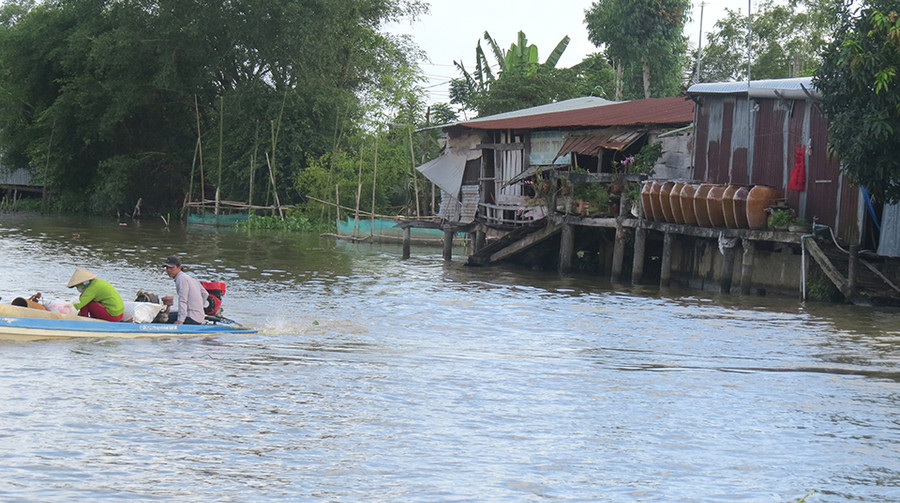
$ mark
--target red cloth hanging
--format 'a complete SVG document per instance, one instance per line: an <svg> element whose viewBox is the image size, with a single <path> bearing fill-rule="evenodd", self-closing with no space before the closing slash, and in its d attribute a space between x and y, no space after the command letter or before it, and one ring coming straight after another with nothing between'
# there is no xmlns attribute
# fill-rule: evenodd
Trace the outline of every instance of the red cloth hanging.
<svg viewBox="0 0 900 503"><path fill-rule="evenodd" d="M788 190L799 191L803 191L805 188L805 181L806 177L805 170L805 146L797 146L795 153L795 161L788 185Z"/></svg>

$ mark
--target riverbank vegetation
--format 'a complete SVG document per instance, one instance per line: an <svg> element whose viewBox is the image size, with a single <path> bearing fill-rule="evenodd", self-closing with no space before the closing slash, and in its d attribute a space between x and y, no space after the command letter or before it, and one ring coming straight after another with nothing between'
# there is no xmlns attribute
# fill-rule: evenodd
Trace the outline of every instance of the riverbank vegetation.
<svg viewBox="0 0 900 503"><path fill-rule="evenodd" d="M682 33L691 6L686 0L596 0L573 25L583 24L598 51L570 68L556 67L570 40L566 34L544 58L521 31L507 50L487 32L476 44L474 67L457 60L458 77L450 83L450 104L426 104L420 63L425 56L410 39L386 32L387 22L414 20L428 11L424 0L321 0L315 3L262 1L192 3L149 0L126 2L114 0L5 0L0 8L0 150L4 170L26 169L53 196L42 209L126 215L141 201L143 214L179 212L186 201L210 200L241 201L258 206L291 206L310 220L332 221L339 206L384 215L432 213L439 197L414 167L440 154L439 130L423 127L457 120L454 108L486 115L587 95L617 100L676 95L695 82L765 78L817 75L817 84L825 95L825 109L836 131L844 131L835 146L851 173L878 199L897 198L900 170L890 148L897 133L896 48L900 26L891 1L865 0L861 12L850 12L842 0L770 0L760 3L749 27L741 10L731 10L708 31L702 52L692 51ZM747 62L746 40L752 45Z"/></svg>
<svg viewBox="0 0 900 503"><path fill-rule="evenodd" d="M0 108L0 144L5 169L26 168L53 192L56 209L105 213L130 210L140 197L146 213L180 208L184 199L215 199L246 201L252 196L253 204L273 204L277 194L282 205L304 202L305 190L315 187L305 170L322 166L328 172L320 183L328 186L331 201L348 159L358 159L361 148L371 146L379 124L395 123L401 134L381 134L382 157L393 151L407 153L403 164L383 162L380 177L397 179L396 169L410 177L411 156L422 157L418 135L407 131L423 125L426 108L418 85L421 76L417 63L423 56L407 38L386 34L382 25L393 20L416 18L428 8L417 0L318 1L314 5L298 2L123 2L108 0L57 0L52 2L6 1L0 13L0 80L5 103ZM406 194L383 193L378 198L385 208L406 205Z"/></svg>

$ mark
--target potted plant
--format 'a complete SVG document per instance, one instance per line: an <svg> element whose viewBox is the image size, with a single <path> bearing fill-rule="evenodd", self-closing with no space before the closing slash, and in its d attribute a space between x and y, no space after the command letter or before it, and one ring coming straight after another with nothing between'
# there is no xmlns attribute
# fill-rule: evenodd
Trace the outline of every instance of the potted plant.
<svg viewBox="0 0 900 503"><path fill-rule="evenodd" d="M576 182L574 185L574 198L577 202L577 207L578 213L585 215L598 215L609 212L610 198L607 189L603 184L596 182Z"/></svg>
<svg viewBox="0 0 900 503"><path fill-rule="evenodd" d="M768 220L768 226L773 229L778 230L788 230L789 225L794 221L792 214L787 209L776 209L770 213Z"/></svg>

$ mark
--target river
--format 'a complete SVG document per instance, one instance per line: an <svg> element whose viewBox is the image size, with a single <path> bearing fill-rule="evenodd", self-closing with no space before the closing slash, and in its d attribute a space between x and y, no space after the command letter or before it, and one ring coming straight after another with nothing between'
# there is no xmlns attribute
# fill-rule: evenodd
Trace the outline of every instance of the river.
<svg viewBox="0 0 900 503"><path fill-rule="evenodd" d="M807 496L807 502L900 501L900 311L800 302L796 298L717 295L694 291L615 285L589 277L566 277L514 268L469 268L459 254L445 264L439 248L413 248L410 260L401 260L401 247L343 243L309 234L164 227L162 220L121 225L109 220L0 213L0 295L3 303L36 291L51 299L74 299L66 284L75 267L83 267L114 283L127 301L140 289L164 295L175 291L163 268L164 257L180 253L190 274L226 282L225 315L260 330L258 334L214 338L114 339L0 342L0 501L333 501L337 502L458 501L671 501L788 502Z"/></svg>

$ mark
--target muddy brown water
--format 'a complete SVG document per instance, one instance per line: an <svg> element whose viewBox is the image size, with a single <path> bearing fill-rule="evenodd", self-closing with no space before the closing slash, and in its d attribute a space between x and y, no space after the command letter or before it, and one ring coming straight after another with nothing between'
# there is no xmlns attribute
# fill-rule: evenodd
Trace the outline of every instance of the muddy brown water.
<svg viewBox="0 0 900 503"><path fill-rule="evenodd" d="M259 334L223 337L132 340L99 339L0 343L0 501L717 501L786 502L815 491L806 501L900 501L900 313L894 310L799 302L796 298L720 296L698 292L615 285L589 277L566 277L511 268L468 268L459 257L445 264L439 248L413 248L411 260L402 261L400 247L348 244L306 234L166 227L152 220L123 226L107 220L0 213L0 302L38 291L50 299L73 299L65 284L75 267L85 267L115 284L127 299L141 288L164 296L175 289L162 267L164 257L178 252L196 277L226 281L225 315L259 329Z"/></svg>

